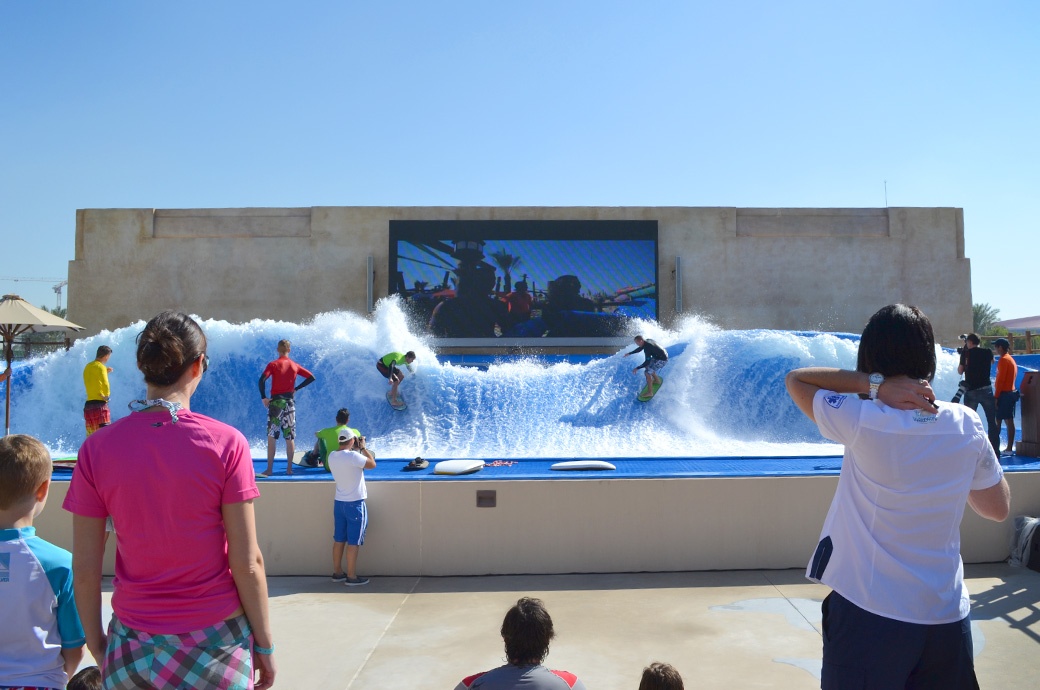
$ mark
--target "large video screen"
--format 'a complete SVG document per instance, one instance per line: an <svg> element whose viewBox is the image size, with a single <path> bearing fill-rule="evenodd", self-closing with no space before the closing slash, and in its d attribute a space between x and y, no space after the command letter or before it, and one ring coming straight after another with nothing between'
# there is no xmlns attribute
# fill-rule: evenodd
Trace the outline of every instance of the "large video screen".
<svg viewBox="0 0 1040 690"><path fill-rule="evenodd" d="M629 334L631 318L658 320L657 221L390 221L390 250L389 293L401 296L416 329L438 339L441 345L519 345L614 344Z"/></svg>

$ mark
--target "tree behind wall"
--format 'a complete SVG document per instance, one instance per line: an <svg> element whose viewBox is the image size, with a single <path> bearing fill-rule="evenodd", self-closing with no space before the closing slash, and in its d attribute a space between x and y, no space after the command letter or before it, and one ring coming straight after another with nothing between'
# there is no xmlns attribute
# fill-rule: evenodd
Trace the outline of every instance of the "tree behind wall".
<svg viewBox="0 0 1040 690"><path fill-rule="evenodd" d="M993 307L987 303L975 303L973 306L973 331L978 334L988 334L993 327L999 316L999 309Z"/></svg>

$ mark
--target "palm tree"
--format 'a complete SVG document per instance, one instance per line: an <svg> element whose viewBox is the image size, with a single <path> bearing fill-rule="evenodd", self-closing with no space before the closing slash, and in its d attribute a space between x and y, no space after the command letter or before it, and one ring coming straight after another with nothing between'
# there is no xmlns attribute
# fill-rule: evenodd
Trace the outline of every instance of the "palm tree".
<svg viewBox="0 0 1040 690"><path fill-rule="evenodd" d="M508 251L500 250L491 253L491 257L495 264L504 272L505 291L509 292L513 290L513 284L511 278L511 271L521 264L521 257L509 254Z"/></svg>
<svg viewBox="0 0 1040 690"><path fill-rule="evenodd" d="M993 327L999 316L999 309L993 307L987 303L973 303L973 332L980 334L985 334Z"/></svg>

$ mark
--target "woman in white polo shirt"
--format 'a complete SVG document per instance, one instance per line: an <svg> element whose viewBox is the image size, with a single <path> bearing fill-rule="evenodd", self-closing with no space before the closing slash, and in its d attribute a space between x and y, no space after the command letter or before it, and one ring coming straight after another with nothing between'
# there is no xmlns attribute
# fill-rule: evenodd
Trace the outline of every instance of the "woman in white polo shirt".
<svg viewBox="0 0 1040 690"><path fill-rule="evenodd" d="M1010 491L977 413L959 404L937 403L929 383L936 370L936 349L930 321L917 307L895 304L880 309L870 320L861 337L856 372L822 368L796 369L787 375L788 392L800 410L816 423L824 437L846 445L840 479L806 576L833 588L823 603L824 650L821 688L940 688L947 690L978 687L974 674L968 594L963 582L959 527L966 503L984 518L1001 521L1009 514Z"/></svg>

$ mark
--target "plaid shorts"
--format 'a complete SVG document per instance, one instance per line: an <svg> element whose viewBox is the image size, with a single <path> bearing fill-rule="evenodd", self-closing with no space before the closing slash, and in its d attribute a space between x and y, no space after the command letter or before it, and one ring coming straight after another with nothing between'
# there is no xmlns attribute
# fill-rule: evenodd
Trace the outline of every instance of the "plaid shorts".
<svg viewBox="0 0 1040 690"><path fill-rule="evenodd" d="M110 410L107 402L101 401L89 401L85 403L83 412L87 436L93 434L98 429L111 423Z"/></svg>
<svg viewBox="0 0 1040 690"><path fill-rule="evenodd" d="M653 359L647 362L645 368L649 372L655 374L661 370L667 364L667 360Z"/></svg>
<svg viewBox="0 0 1040 690"><path fill-rule="evenodd" d="M296 425L295 416L295 406L293 398L275 398L270 400L268 408L267 436L277 439L280 430L286 440L293 440L295 436Z"/></svg>
<svg viewBox="0 0 1040 690"><path fill-rule="evenodd" d="M253 688L253 677L250 629L246 616L242 615L200 630L181 634L154 635L129 628L113 616L110 625L103 669L103 685L106 690L132 690L142 688L184 689L207 688L234 690L247 690Z"/></svg>

